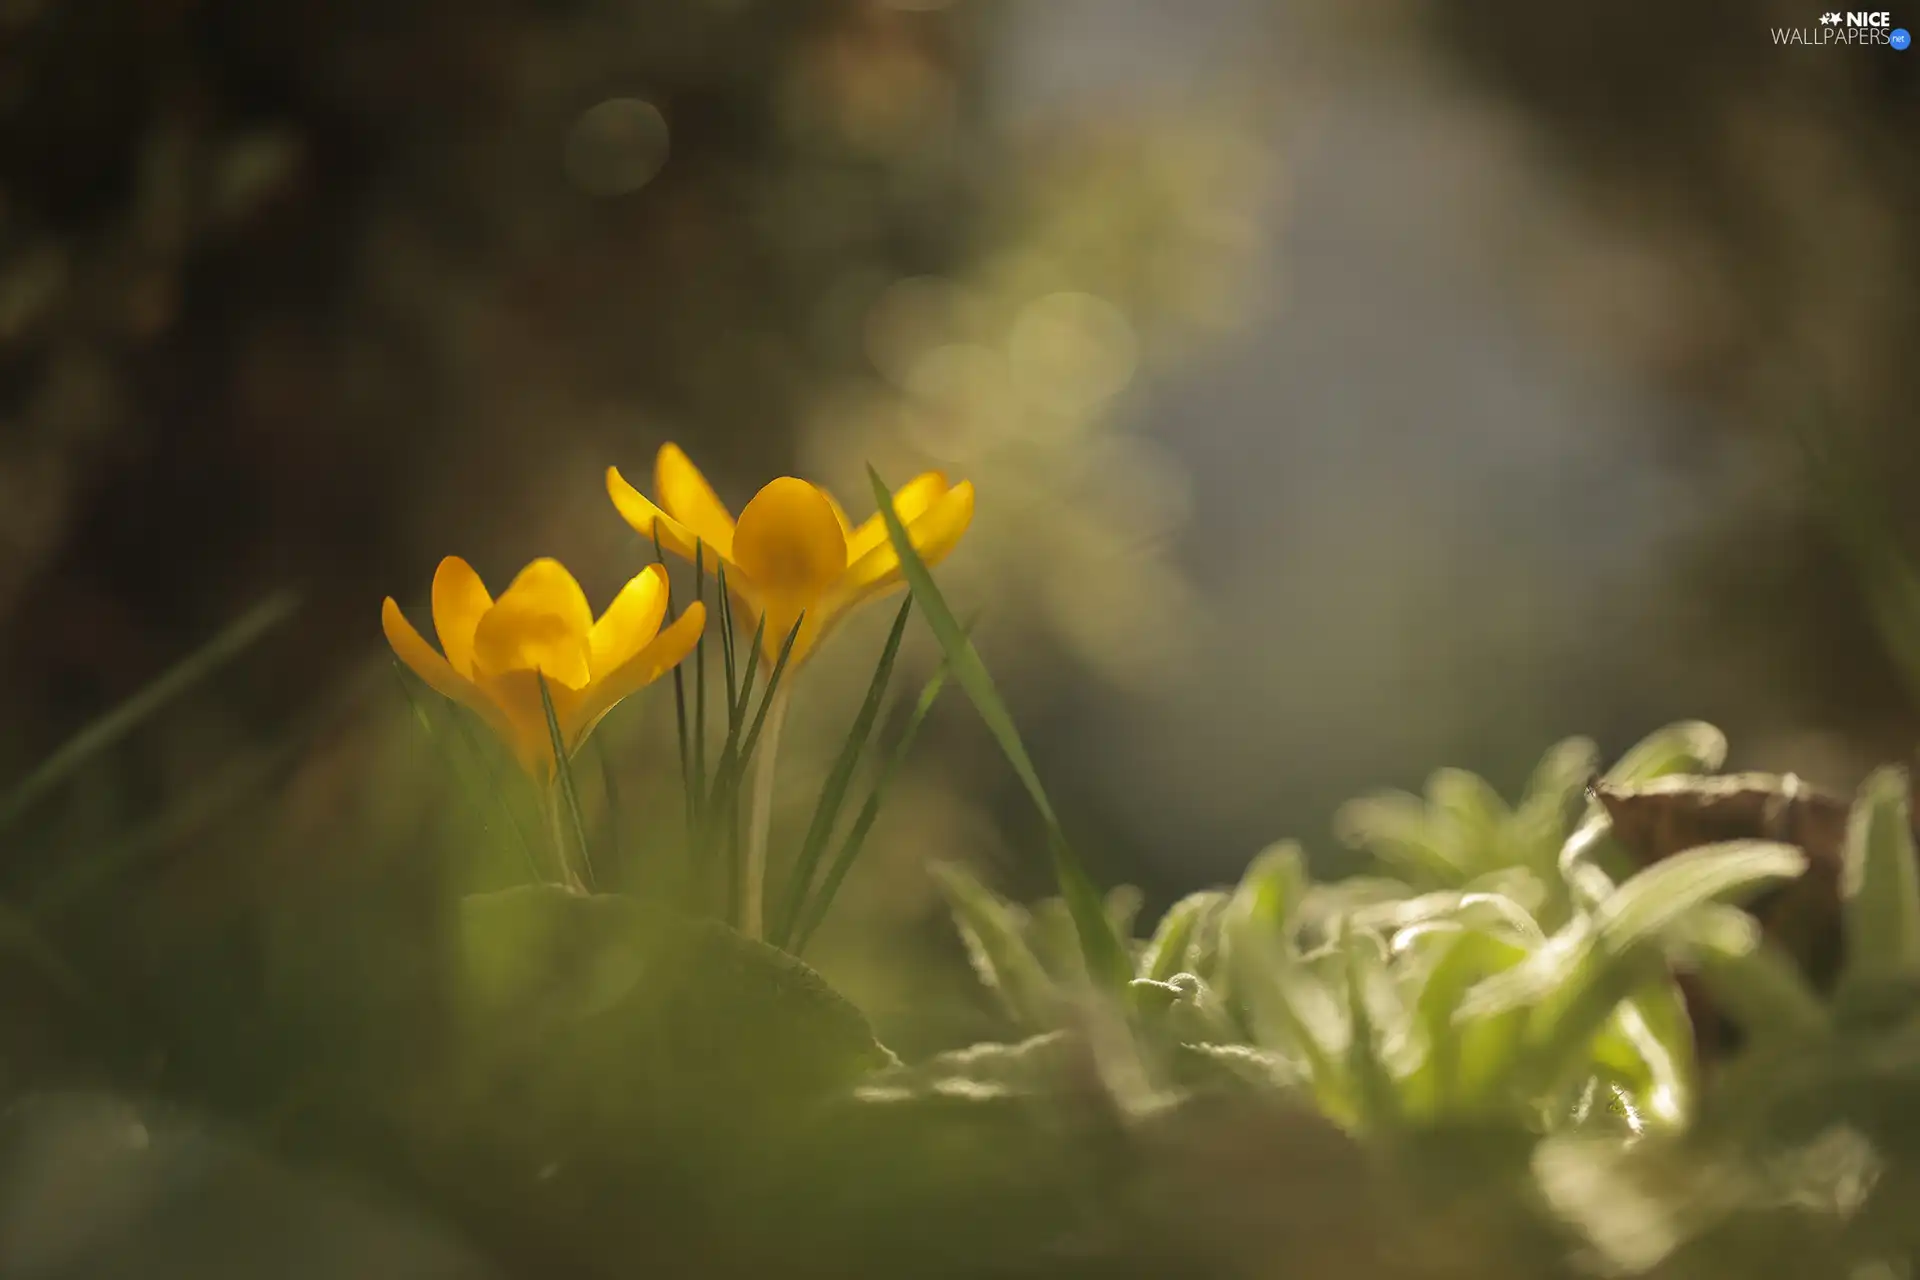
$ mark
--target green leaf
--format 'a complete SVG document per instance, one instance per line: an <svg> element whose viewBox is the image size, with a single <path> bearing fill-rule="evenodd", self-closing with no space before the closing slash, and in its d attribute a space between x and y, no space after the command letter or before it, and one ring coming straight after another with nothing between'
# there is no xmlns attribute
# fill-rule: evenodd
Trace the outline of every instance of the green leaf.
<svg viewBox="0 0 1920 1280"><path fill-rule="evenodd" d="M1179 973L1193 970L1189 960L1200 923L1205 914L1228 900L1228 895L1216 890L1206 890L1190 894L1173 904L1162 917L1146 947L1138 967L1142 977L1165 983Z"/></svg>
<svg viewBox="0 0 1920 1280"><path fill-rule="evenodd" d="M1221 947L1227 999L1241 1010L1256 1044L1294 1056L1317 1086L1335 1087L1343 1075L1337 1058L1345 1049L1348 1026L1342 1000L1294 954L1283 931L1288 907L1272 892L1286 881L1282 874L1249 875L1223 913ZM1272 858L1272 872L1283 869L1287 858Z"/></svg>
<svg viewBox="0 0 1920 1280"><path fill-rule="evenodd" d="M1637 873L1597 907L1594 914L1600 939L1607 950L1618 955L1641 943L1652 940L1686 914L1704 904L1750 895L1769 884L1797 877L1806 869L1806 855L1791 845L1760 841L1733 841L1687 849Z"/></svg>
<svg viewBox="0 0 1920 1280"><path fill-rule="evenodd" d="M1432 774L1427 783L1429 826L1439 847L1447 854L1448 861L1472 876L1510 864L1505 835L1510 809L1490 784L1478 775L1463 769L1441 769Z"/></svg>
<svg viewBox="0 0 1920 1280"><path fill-rule="evenodd" d="M1379 792L1347 802L1337 810L1332 823L1336 838L1351 848L1365 850L1385 864L1413 877L1419 884L1435 887L1456 887L1471 875L1470 869L1456 860L1454 850L1439 840L1426 805L1420 798L1401 791Z"/></svg>
<svg viewBox="0 0 1920 1280"><path fill-rule="evenodd" d="M967 694L1047 824L1056 877L1075 922L1089 971L1098 985L1118 995L1132 976L1132 966L1122 942L1114 933L1099 896L1067 840L1012 719L984 663L944 599L896 513L891 494L875 470L867 468L877 505L913 597L942 648L955 680Z"/></svg>
<svg viewBox="0 0 1920 1280"><path fill-rule="evenodd" d="M868 743L887 689L912 606L911 596L902 602L869 683L867 692L819 795L797 859L789 875L784 903L769 934L775 944L785 946L798 924L820 862L833 832L859 760Z"/></svg>
<svg viewBox="0 0 1920 1280"><path fill-rule="evenodd" d="M1636 1090L1643 1118L1666 1128L1678 1127L1692 1114L1696 1090L1696 1065L1694 1060L1692 1027L1680 989L1670 976L1663 975L1617 1006L1605 1040L1614 1036L1633 1058L1625 1065L1639 1086Z"/></svg>
<svg viewBox="0 0 1920 1280"><path fill-rule="evenodd" d="M1394 903L1379 904L1356 911L1350 919L1354 928L1375 930L1392 935L1409 928L1440 921L1499 933L1532 947L1546 940L1538 924L1520 905L1504 895L1443 890Z"/></svg>
<svg viewBox="0 0 1920 1280"><path fill-rule="evenodd" d="M1580 917L1569 923L1518 963L1476 984L1462 999L1455 1018L1469 1021L1536 1007L1572 982L1595 949L1594 929L1588 918Z"/></svg>
<svg viewBox="0 0 1920 1280"><path fill-rule="evenodd" d="M1535 860L1536 870L1550 869L1569 828L1584 803L1586 786L1599 772L1599 751L1590 738L1573 737L1554 745L1543 756L1536 767L1514 819L1516 838L1522 847L1522 853Z"/></svg>
<svg viewBox="0 0 1920 1280"><path fill-rule="evenodd" d="M1714 773L1725 763L1728 742L1720 729L1701 721L1685 721L1669 725L1653 732L1627 751L1604 776L1605 783L1615 786L1634 784L1673 774Z"/></svg>
<svg viewBox="0 0 1920 1280"><path fill-rule="evenodd" d="M1351 932L1342 941L1347 1001L1348 1036L1345 1068L1362 1124L1380 1128L1399 1122L1402 1111L1392 1060L1407 1046L1407 1013L1391 980L1377 938L1362 932Z"/></svg>
<svg viewBox="0 0 1920 1280"><path fill-rule="evenodd" d="M1665 970L1665 953L1686 946L1691 917L1707 906L1752 893L1767 884L1798 875L1805 868L1805 856L1793 846L1756 841L1737 841L1688 849L1638 873L1597 906L1591 916L1579 917L1515 974L1540 961L1540 968L1528 975L1541 983L1529 992L1504 991L1500 994L1530 1008L1523 1087L1544 1097L1574 1081L1591 1063L1591 1044L1626 999L1658 980Z"/></svg>
<svg viewBox="0 0 1920 1280"><path fill-rule="evenodd" d="M1845 913L1847 961L1841 984L1847 987L1866 980L1920 976L1920 864L1916 860L1906 770L1889 766L1875 772L1862 784L1848 823L1842 891Z"/></svg>
<svg viewBox="0 0 1920 1280"><path fill-rule="evenodd" d="M1303 851L1296 841L1283 841L1264 850L1254 858L1233 894L1233 907L1244 913L1248 920L1268 930L1276 937L1285 937L1310 885Z"/></svg>
<svg viewBox="0 0 1920 1280"><path fill-rule="evenodd" d="M38 799L65 781L87 762L113 746L163 708L245 652L269 632L292 617L300 605L297 596L282 591L262 600L213 638L136 693L81 729L0 797L0 832L8 828Z"/></svg>
<svg viewBox="0 0 1920 1280"><path fill-rule="evenodd" d="M1473 1019L1462 1015L1462 1004L1469 992L1489 978L1519 966L1530 954L1525 946L1487 931L1467 929L1440 944L1444 949L1416 993L1413 1011L1414 1031L1426 1047L1426 1061L1408 1083L1409 1099L1418 1099L1431 1114L1484 1093L1494 1081L1506 1075L1512 1047L1520 1033L1524 1010Z"/></svg>
<svg viewBox="0 0 1920 1280"><path fill-rule="evenodd" d="M1021 911L1000 899L959 865L942 863L933 865L932 872L951 909L973 965L983 984L993 991L1016 1024L1029 1029L1051 1029L1057 1020L1055 989L1042 964L1026 941Z"/></svg>

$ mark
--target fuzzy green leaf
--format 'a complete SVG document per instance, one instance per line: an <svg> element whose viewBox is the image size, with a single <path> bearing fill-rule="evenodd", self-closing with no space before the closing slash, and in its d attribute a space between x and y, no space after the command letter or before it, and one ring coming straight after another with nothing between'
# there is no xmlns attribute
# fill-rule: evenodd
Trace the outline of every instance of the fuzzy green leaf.
<svg viewBox="0 0 1920 1280"><path fill-rule="evenodd" d="M1685 914L1704 904L1748 895L1772 883L1797 877L1807 867L1804 853L1790 845L1761 841L1732 841L1685 850L1637 873L1598 906L1594 914L1600 938L1607 950L1617 955L1660 934Z"/></svg>
<svg viewBox="0 0 1920 1280"><path fill-rule="evenodd" d="M1714 773L1724 764L1728 747L1725 735L1716 727L1701 721L1682 721L1656 730L1629 749L1603 777L1607 784L1617 786L1633 784L1672 774Z"/></svg>
<svg viewBox="0 0 1920 1280"><path fill-rule="evenodd" d="M1869 980L1920 976L1920 863L1916 862L1906 770L1896 767L1879 769L1863 783L1849 818L1842 889L1845 912L1847 960L1843 986Z"/></svg>
<svg viewBox="0 0 1920 1280"><path fill-rule="evenodd" d="M999 899L967 871L955 864L935 864L931 870L951 909L977 975L997 997L1014 1023L1031 1030L1051 1029L1056 1020L1054 984L1026 939L1021 910Z"/></svg>

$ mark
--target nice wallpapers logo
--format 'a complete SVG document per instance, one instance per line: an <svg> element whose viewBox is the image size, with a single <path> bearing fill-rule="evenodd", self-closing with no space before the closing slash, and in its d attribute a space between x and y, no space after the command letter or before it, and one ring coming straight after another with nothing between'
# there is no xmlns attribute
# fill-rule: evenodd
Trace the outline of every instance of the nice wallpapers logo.
<svg viewBox="0 0 1920 1280"><path fill-rule="evenodd" d="M1856 47L1881 46L1904 52L1912 41L1906 28L1894 27L1889 11L1842 12L1828 11L1821 14L1817 24L1806 27L1772 28L1773 42L1777 45Z"/></svg>

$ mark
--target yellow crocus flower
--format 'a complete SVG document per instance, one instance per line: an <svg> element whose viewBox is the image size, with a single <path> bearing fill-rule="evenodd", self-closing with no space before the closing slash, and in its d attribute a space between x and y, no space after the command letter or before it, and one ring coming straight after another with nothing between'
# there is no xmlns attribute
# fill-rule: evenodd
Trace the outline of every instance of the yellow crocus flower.
<svg viewBox="0 0 1920 1280"><path fill-rule="evenodd" d="M788 663L796 667L841 617L858 604L901 583L901 565L878 513L855 528L830 493L804 480L784 476L765 484L735 519L685 453L670 442L659 449L655 470L656 507L610 466L606 484L617 510L643 536L691 561L700 542L707 568L725 564L729 589L744 609L748 628L764 617L763 656L771 664L797 621L805 614ZM924 473L894 492L894 508L920 557L931 566L946 556L961 538L973 517L974 493L970 481L951 485L941 472Z"/></svg>
<svg viewBox="0 0 1920 1280"><path fill-rule="evenodd" d="M630 580L596 621L583 591L569 571L554 559L535 559L495 601L477 573L460 557L449 556L439 564L432 585L432 617L444 656L425 641L390 596L383 604L382 627L396 655L434 690L479 712L537 781L549 781L556 767L537 676L544 673L562 739L570 756L617 703L672 669L696 645L704 625L705 609L696 601L666 630L661 629L668 603L667 575L655 564Z"/></svg>

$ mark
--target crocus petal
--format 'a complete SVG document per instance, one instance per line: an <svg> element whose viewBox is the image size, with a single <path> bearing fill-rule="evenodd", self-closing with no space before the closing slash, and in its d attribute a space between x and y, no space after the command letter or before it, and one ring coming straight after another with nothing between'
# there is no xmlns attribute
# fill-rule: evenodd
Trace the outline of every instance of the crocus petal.
<svg viewBox="0 0 1920 1280"><path fill-rule="evenodd" d="M656 535L662 548L691 561L695 558L696 535L690 530L651 502L629 484L615 467L609 467L605 477L609 495L619 513L649 546ZM717 549L708 546L704 558L706 568L713 568Z"/></svg>
<svg viewBox="0 0 1920 1280"><path fill-rule="evenodd" d="M480 677L478 686L495 709L502 737L509 743L523 768L540 780L550 779L555 769L552 739L540 693L539 673L529 669L518 669ZM576 744L584 693L563 686L549 676L547 686L563 742Z"/></svg>
<svg viewBox="0 0 1920 1280"><path fill-rule="evenodd" d="M590 678L589 646L593 620L586 598L572 575L556 560L542 559L529 564L477 624L474 640L473 662L476 679L516 671L543 671L551 681L575 690L585 687Z"/></svg>
<svg viewBox="0 0 1920 1280"><path fill-rule="evenodd" d="M429 686L446 697L470 704L477 696L472 682L457 672L441 654L433 649L406 618L395 600L389 596L383 603L382 614L383 631L396 655Z"/></svg>
<svg viewBox="0 0 1920 1280"><path fill-rule="evenodd" d="M802 480L783 476L764 486L742 512L734 540L735 561L770 607L777 597L804 603L825 594L847 568L845 536L828 500L818 488Z"/></svg>
<svg viewBox="0 0 1920 1280"><path fill-rule="evenodd" d="M514 736L512 726L497 706L475 682L455 671L443 657L431 648L404 616L393 599L388 597L383 606L383 629L397 656L435 691L468 707L480 715L494 732L511 742Z"/></svg>
<svg viewBox="0 0 1920 1280"><path fill-rule="evenodd" d="M904 521L911 545L930 568L950 553L970 524L974 506L974 491L970 482L964 481L949 490L917 517ZM887 540L869 551L849 567L841 588L854 598L864 598L886 590L900 581L900 563L891 541Z"/></svg>
<svg viewBox="0 0 1920 1280"><path fill-rule="evenodd" d="M831 492L821 488L820 493L825 498L841 528L844 537L850 538L854 531L853 527L843 507L834 497Z"/></svg>
<svg viewBox="0 0 1920 1280"><path fill-rule="evenodd" d="M447 556L439 565L433 579L431 601L434 626L447 661L461 676L471 677L474 634L480 619L495 602L480 577L461 557Z"/></svg>
<svg viewBox="0 0 1920 1280"><path fill-rule="evenodd" d="M651 642L658 632L667 607L667 575L663 566L651 564L628 582L601 617L593 624L590 636L590 666L596 680L619 668Z"/></svg>
<svg viewBox="0 0 1920 1280"><path fill-rule="evenodd" d="M575 745L589 734L602 717L625 698L652 683L683 660L699 640L706 621L705 606L696 600L680 616L619 667L600 678L583 694L575 714L579 739L573 740Z"/></svg>
<svg viewBox="0 0 1920 1280"><path fill-rule="evenodd" d="M719 553L723 559L731 559L735 525L731 514L715 493L703 475L678 446L668 442L658 451L655 470L655 492L666 511L686 529Z"/></svg>
<svg viewBox="0 0 1920 1280"><path fill-rule="evenodd" d="M930 471L914 478L894 492L894 509L902 523L910 525L950 490L946 476L938 471ZM877 547L887 545L886 525L877 513L851 532L848 538L848 562L853 564Z"/></svg>

